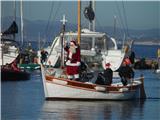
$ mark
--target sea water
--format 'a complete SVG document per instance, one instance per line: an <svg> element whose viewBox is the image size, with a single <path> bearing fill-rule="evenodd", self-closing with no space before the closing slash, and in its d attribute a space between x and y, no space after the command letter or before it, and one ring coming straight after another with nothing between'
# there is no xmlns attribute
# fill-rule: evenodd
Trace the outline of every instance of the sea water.
<svg viewBox="0 0 160 120"><path fill-rule="evenodd" d="M143 74L145 78L144 83L147 99L145 100L121 101L46 101L44 98L44 94L41 75L40 71L35 71L31 73L31 79L26 81L9 81L1 82L1 119L4 120L160 120L160 74L156 74L153 70L136 70L136 76Z"/></svg>
<svg viewBox="0 0 160 120"><path fill-rule="evenodd" d="M147 96L147 100L119 101L47 101L44 99L44 95L41 76L40 72L33 72L30 80L26 81L9 81L1 83L1 114L2 120L159 120L160 118L160 76L156 74L151 70L146 70L142 71L136 71L137 74L144 74L145 78L145 89Z"/></svg>

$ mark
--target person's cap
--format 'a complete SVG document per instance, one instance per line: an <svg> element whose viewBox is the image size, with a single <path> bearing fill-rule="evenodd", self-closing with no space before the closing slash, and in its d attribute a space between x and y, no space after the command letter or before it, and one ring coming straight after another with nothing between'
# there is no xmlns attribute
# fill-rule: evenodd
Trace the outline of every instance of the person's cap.
<svg viewBox="0 0 160 120"><path fill-rule="evenodd" d="M110 63L106 63L105 65L106 67L110 67L111 64Z"/></svg>
<svg viewBox="0 0 160 120"><path fill-rule="evenodd" d="M128 57L127 59L126 57L125 61L126 65L130 65L131 63L131 62Z"/></svg>
<svg viewBox="0 0 160 120"><path fill-rule="evenodd" d="M131 63L129 59L130 58L126 58L123 63L123 64L130 65Z"/></svg>

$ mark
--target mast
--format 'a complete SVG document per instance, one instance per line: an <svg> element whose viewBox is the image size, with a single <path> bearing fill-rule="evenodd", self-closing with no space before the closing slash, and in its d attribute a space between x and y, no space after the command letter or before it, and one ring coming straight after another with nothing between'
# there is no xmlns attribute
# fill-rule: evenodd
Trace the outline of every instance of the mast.
<svg viewBox="0 0 160 120"><path fill-rule="evenodd" d="M116 21L117 17L115 15L114 17L114 37L116 40Z"/></svg>
<svg viewBox="0 0 160 120"><path fill-rule="evenodd" d="M3 54L3 44L4 44L2 40L1 43L2 43L0 47L2 47L0 49L2 50L0 51L1 53L2 65L4 65ZM1 36L0 35L0 37L1 37Z"/></svg>
<svg viewBox="0 0 160 120"><path fill-rule="evenodd" d="M93 22L91 21L89 21L89 30L92 31L93 26ZM89 1L89 7L92 8L92 1Z"/></svg>
<svg viewBox="0 0 160 120"><path fill-rule="evenodd" d="M14 0L14 11L13 9L14 13L14 20L16 23L16 0ZM15 32L13 35L13 40L17 39L16 38Z"/></svg>
<svg viewBox="0 0 160 120"><path fill-rule="evenodd" d="M63 19L61 20L59 21L61 21L63 25L62 28L61 41L61 66L63 69L64 65L64 37L65 29L65 25L67 21L65 17L65 15L63 15Z"/></svg>
<svg viewBox="0 0 160 120"><path fill-rule="evenodd" d="M95 16L92 22L92 31L95 32ZM92 50L95 50L95 47L94 49L95 45L95 37L93 37L92 40ZM95 0L92 0L92 7L94 14L95 12Z"/></svg>
<svg viewBox="0 0 160 120"><path fill-rule="evenodd" d="M39 31L38 38L38 47L40 51L41 49L41 44L40 46L41 42L40 37L40 33Z"/></svg>
<svg viewBox="0 0 160 120"><path fill-rule="evenodd" d="M21 20L21 48L23 45L23 3L22 2L24 1L21 0L20 4L20 8Z"/></svg>
<svg viewBox="0 0 160 120"><path fill-rule="evenodd" d="M92 7L95 14L95 0L92 0ZM94 20L92 22L93 26L92 24L92 29L95 33L95 17Z"/></svg>
<svg viewBox="0 0 160 120"><path fill-rule="evenodd" d="M81 34L81 2L82 1L78 0L78 43L80 46Z"/></svg>
<svg viewBox="0 0 160 120"><path fill-rule="evenodd" d="M16 21L16 0L14 0L14 21Z"/></svg>

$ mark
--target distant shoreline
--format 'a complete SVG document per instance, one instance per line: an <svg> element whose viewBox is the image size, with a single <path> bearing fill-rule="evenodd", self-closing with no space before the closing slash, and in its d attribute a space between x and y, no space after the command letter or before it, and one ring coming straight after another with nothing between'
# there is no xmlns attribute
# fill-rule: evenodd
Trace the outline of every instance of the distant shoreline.
<svg viewBox="0 0 160 120"><path fill-rule="evenodd" d="M137 41L134 41L134 45L160 45L160 42L148 41L142 41L144 42L140 41L141 42Z"/></svg>

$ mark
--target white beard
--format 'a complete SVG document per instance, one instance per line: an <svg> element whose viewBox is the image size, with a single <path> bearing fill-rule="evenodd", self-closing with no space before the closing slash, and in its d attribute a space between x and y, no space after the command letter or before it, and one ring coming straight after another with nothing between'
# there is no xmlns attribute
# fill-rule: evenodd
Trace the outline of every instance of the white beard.
<svg viewBox="0 0 160 120"><path fill-rule="evenodd" d="M69 51L73 54L77 53L76 52L76 48L71 46L69 49Z"/></svg>
<svg viewBox="0 0 160 120"><path fill-rule="evenodd" d="M72 58L72 56L75 52L76 54L76 48L71 46L69 49L69 58Z"/></svg>

